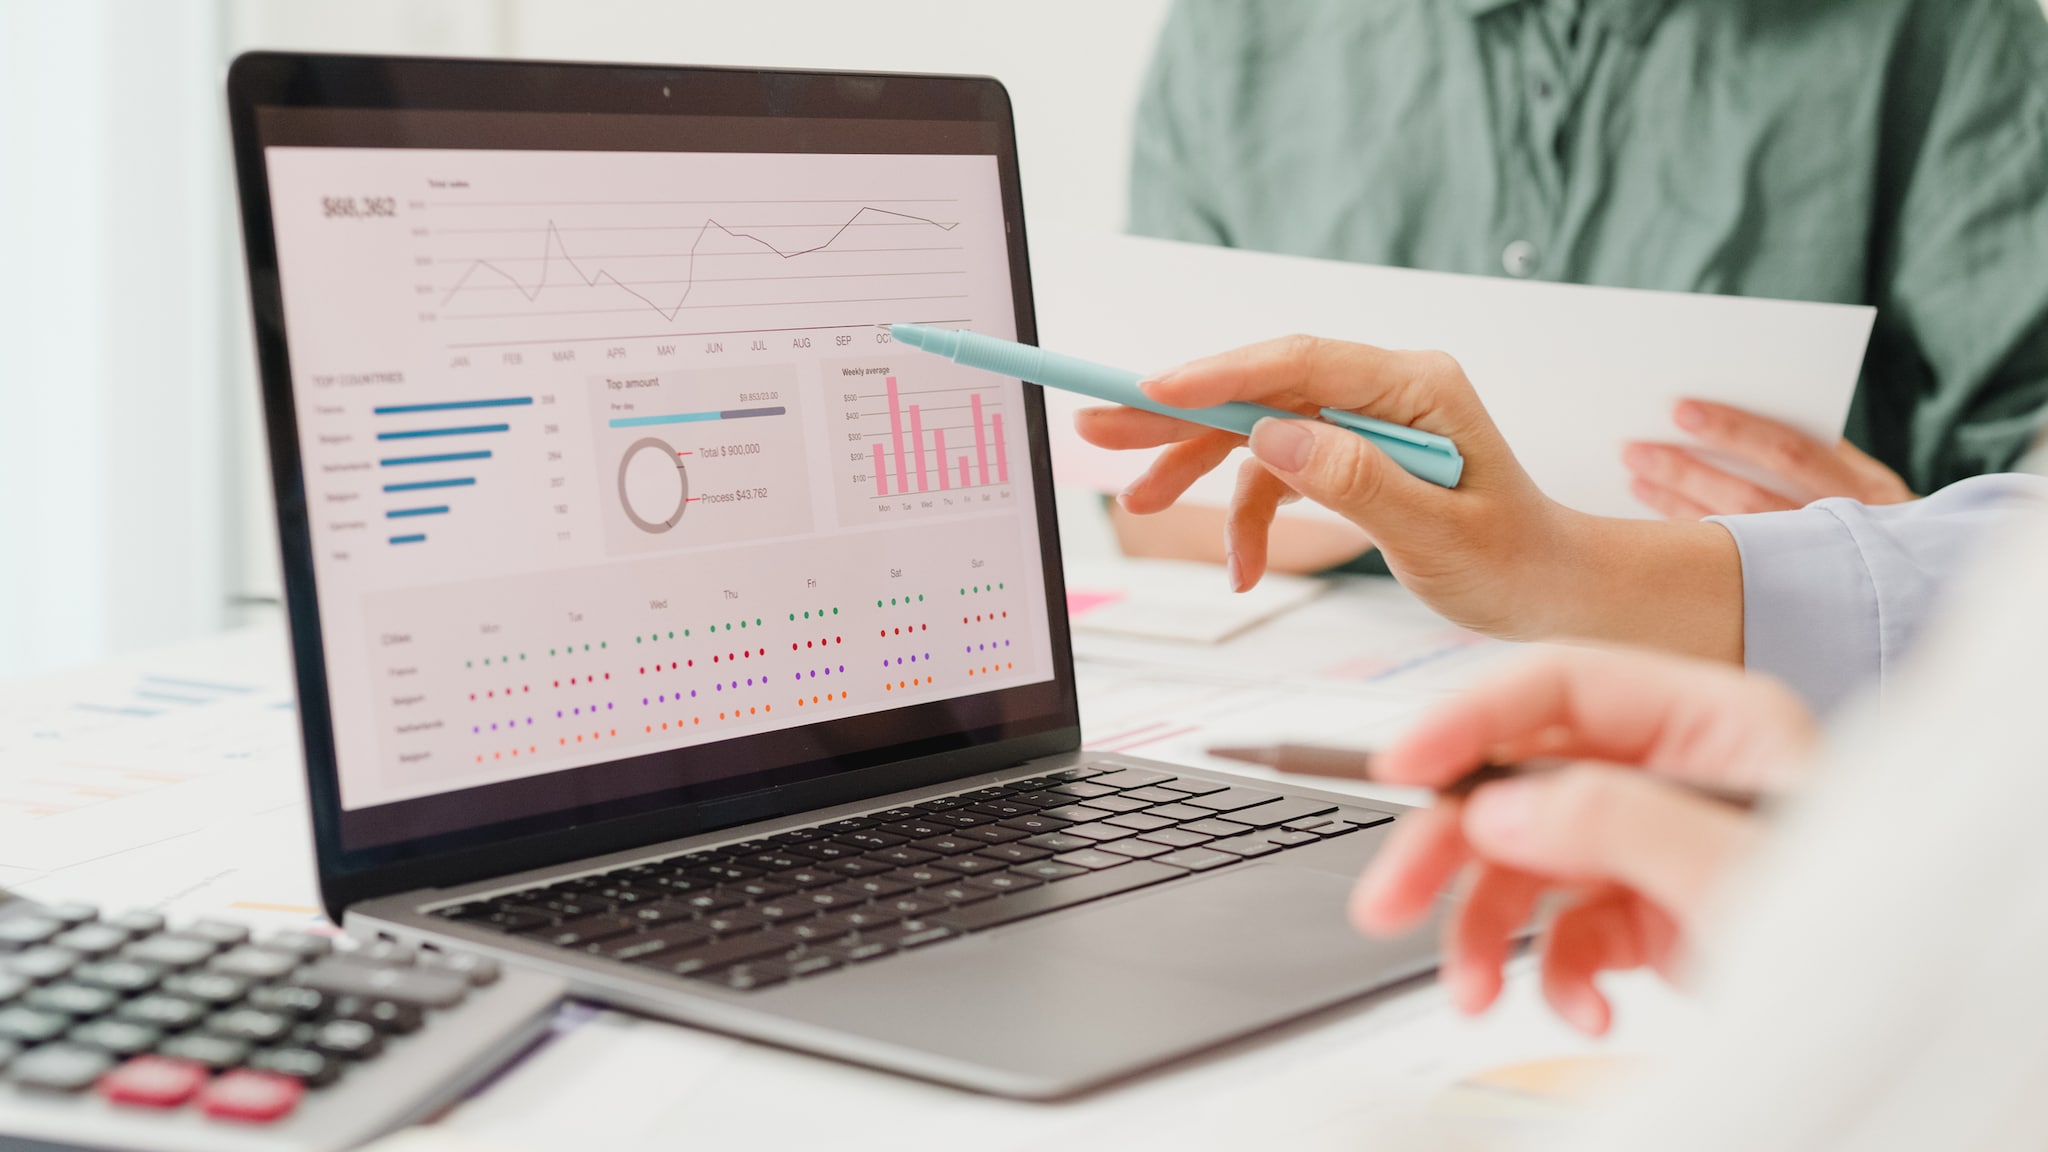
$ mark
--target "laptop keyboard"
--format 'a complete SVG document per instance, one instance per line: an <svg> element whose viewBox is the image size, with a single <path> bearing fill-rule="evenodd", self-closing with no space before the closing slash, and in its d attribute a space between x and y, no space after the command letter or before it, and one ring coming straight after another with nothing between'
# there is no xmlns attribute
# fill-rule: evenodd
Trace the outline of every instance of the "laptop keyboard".
<svg viewBox="0 0 2048 1152"><path fill-rule="evenodd" d="M442 909L437 914L454 921L743 991L764 988L1309 844L1394 820L1388 813L1141 768L1086 766L683 854Z"/></svg>

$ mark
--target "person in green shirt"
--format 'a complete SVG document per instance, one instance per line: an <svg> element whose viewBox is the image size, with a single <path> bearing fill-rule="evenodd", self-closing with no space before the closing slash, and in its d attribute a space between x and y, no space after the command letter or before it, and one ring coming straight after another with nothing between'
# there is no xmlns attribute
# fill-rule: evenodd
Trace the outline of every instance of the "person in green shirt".
<svg viewBox="0 0 2048 1152"><path fill-rule="evenodd" d="M1845 495L1870 503L1898 502L1972 475L2011 468L2039 427L2048 392L2048 24L2035 0L1178 0L1167 20L1136 116L1129 226L1139 235L1441 271L1605 285L1876 305L1877 320L1843 443L1824 445L1766 419L1711 404L1681 403L1674 418L1695 441L1758 463L1810 499ZM1670 445L1635 444L1625 453L1639 500L1675 518L1770 510L1797 504ZM1351 537L1295 548L1276 540L1276 560L1309 569L1358 551ZM1151 551L1188 551L1197 526L1150 525ZM1147 528L1119 515L1127 547Z"/></svg>

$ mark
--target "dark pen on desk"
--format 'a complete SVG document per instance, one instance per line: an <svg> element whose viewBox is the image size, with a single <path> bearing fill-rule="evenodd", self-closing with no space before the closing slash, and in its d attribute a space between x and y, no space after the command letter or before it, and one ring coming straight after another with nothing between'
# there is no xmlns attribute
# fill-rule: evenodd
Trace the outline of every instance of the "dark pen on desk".
<svg viewBox="0 0 2048 1152"><path fill-rule="evenodd" d="M1207 750L1211 756L1267 766L1290 775L1320 776L1394 785L1374 775L1373 755L1370 751L1293 743L1254 746L1214 747ZM1488 783L1555 770L1570 761L1546 759L1509 764L1491 763L1480 766L1434 791L1442 798L1462 798ZM1768 805L1773 798L1763 793L1727 788L1660 775L1661 780L1706 799L1750 813Z"/></svg>

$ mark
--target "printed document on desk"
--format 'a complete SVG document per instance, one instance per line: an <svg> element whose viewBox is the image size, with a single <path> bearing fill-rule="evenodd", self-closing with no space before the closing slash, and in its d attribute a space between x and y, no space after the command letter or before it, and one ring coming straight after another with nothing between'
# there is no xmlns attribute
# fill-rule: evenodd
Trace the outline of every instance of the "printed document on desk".
<svg viewBox="0 0 2048 1152"><path fill-rule="evenodd" d="M1143 371L1160 370L1201 355L1297 332L1397 348L1442 349L1457 357L1522 463L1546 493L1571 506L1603 515L1650 516L1630 494L1620 451L1628 440L1684 441L1672 420L1673 404L1685 396L1724 403L1777 419L1828 442L1841 435L1876 311L1867 307L1602 288L1412 271L1121 236L1034 238L1033 272L1041 342L1064 353ZM1107 452L1082 443L1072 432L1071 413L1094 402L1048 391L1056 473L1062 482L1116 492L1140 474L1150 454ZM1234 465L1217 469L1195 486L1190 498L1213 507L1227 504L1237 471ZM1333 517L1303 502L1284 514Z"/></svg>

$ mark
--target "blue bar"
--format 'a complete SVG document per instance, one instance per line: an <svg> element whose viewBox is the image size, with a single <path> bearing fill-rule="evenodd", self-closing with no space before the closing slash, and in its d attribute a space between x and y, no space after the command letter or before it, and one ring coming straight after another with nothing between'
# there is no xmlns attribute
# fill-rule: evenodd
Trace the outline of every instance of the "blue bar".
<svg viewBox="0 0 2048 1152"><path fill-rule="evenodd" d="M385 484L382 489L386 493L457 487L475 486L475 478L453 478L438 480Z"/></svg>
<svg viewBox="0 0 2048 1152"><path fill-rule="evenodd" d="M484 459L489 459L493 455L489 450L472 452L452 453L421 456L384 458L380 462L381 466L437 463Z"/></svg>
<svg viewBox="0 0 2048 1152"><path fill-rule="evenodd" d="M398 509L388 510L386 514L387 518L399 518L443 514L449 512L449 506L441 505L406 509Z"/></svg>
<svg viewBox="0 0 2048 1152"><path fill-rule="evenodd" d="M425 534L395 535L389 538L389 542L394 545L424 542L426 538Z"/></svg>
<svg viewBox="0 0 2048 1152"><path fill-rule="evenodd" d="M178 695L172 693L138 688L134 691L136 696L146 699L193 705L205 704L211 702L209 698Z"/></svg>
<svg viewBox="0 0 2048 1152"><path fill-rule="evenodd" d="M491 424L448 428L384 432L377 434L377 439L381 441L425 438L432 437L507 432L510 426L506 424Z"/></svg>
<svg viewBox="0 0 2048 1152"><path fill-rule="evenodd" d="M518 397L498 399L383 406L372 409L375 415L391 415L411 413L523 406L532 405L532 397Z"/></svg>
<svg viewBox="0 0 2048 1152"><path fill-rule="evenodd" d="M143 680L155 683L209 691L245 694L256 691L254 687L160 675L144 675Z"/></svg>
<svg viewBox="0 0 2048 1152"><path fill-rule="evenodd" d="M683 413L654 416L615 418L609 421L609 427L617 429L785 415L787 408L780 406L771 407Z"/></svg>

